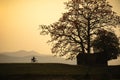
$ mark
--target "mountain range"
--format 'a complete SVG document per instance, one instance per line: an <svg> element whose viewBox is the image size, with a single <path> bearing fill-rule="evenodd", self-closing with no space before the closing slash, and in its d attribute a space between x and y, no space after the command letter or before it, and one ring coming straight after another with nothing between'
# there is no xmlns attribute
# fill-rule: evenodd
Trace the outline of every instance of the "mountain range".
<svg viewBox="0 0 120 80"><path fill-rule="evenodd" d="M65 60L64 58L56 57L51 55L47 55L41 54L35 51L31 51L19 50L21 51L11 52L6 52L0 53L0 63L31 63L31 60L34 55L35 59L36 57L37 63L57 63L72 64L76 64L75 60L71 61L72 60Z"/></svg>

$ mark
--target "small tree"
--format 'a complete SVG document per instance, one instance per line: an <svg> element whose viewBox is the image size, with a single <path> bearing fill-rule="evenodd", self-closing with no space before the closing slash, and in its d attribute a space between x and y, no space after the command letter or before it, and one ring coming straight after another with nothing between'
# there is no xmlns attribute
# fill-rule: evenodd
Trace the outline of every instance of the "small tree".
<svg viewBox="0 0 120 80"><path fill-rule="evenodd" d="M98 30L97 32L97 36L93 42L94 50L95 51L99 52L103 52L107 59L108 60L114 59L118 57L117 56L120 54L119 51L120 49L119 44L119 40L116 35L112 32L102 29L103 30Z"/></svg>
<svg viewBox="0 0 120 80"><path fill-rule="evenodd" d="M41 32L42 35L48 35L48 33L51 37L51 40L48 41L53 43L52 52L53 53L55 53L55 55L63 56L67 56L69 60L75 58L76 55L80 53L86 53L90 54L91 52L91 47L93 47L91 44L94 39L95 34L96 35L95 31L102 28L106 28L108 29L112 27L114 27L120 23L120 16L116 15L117 14L113 11L112 10L112 6L105 0L71 0L65 3L67 7L66 8L67 10L59 20L59 21L47 26L48 25L40 25L42 31Z"/></svg>
<svg viewBox="0 0 120 80"><path fill-rule="evenodd" d="M37 62L36 58L34 56L31 58L31 62L35 63L36 62Z"/></svg>

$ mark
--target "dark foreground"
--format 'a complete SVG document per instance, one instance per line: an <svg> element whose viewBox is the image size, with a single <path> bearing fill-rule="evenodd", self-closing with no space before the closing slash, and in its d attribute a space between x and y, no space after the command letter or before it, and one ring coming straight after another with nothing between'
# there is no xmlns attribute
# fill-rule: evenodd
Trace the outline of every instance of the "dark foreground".
<svg viewBox="0 0 120 80"><path fill-rule="evenodd" d="M53 64L47 63L49 64L45 63L47 64L30 63L24 64L26 63L18 63L20 64L15 63L13 64L0 64L0 80L120 80L120 66L116 66L102 67L96 67L80 66L73 65L59 64Z"/></svg>

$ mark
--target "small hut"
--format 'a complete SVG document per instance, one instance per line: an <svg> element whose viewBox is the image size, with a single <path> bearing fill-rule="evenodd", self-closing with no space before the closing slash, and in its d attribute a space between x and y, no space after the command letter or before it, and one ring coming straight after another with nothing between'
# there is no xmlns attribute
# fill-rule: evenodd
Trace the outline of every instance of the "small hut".
<svg viewBox="0 0 120 80"><path fill-rule="evenodd" d="M88 53L84 54L79 53L77 56L77 65L81 65L94 66L107 66L107 60L108 62L107 57L104 53L105 52L101 52L101 53L87 54Z"/></svg>

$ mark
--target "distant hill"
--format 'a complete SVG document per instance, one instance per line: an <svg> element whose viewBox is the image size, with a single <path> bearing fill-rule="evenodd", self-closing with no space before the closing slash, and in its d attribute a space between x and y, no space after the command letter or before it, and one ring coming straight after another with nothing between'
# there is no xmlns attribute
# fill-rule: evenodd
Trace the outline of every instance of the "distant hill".
<svg viewBox="0 0 120 80"><path fill-rule="evenodd" d="M12 52L6 52L0 53L1 54L3 54L9 56L16 57L20 57L31 56L35 55L36 56L42 55L41 54L35 51L31 51L19 50L20 51Z"/></svg>
<svg viewBox="0 0 120 80"><path fill-rule="evenodd" d="M12 52L8 52L0 53L0 63L31 63L31 59L34 55L36 57L37 61L37 63L59 63L72 64L76 64L75 59L74 61L68 60L63 59L65 58L55 57L51 55L44 55L39 53L35 51L31 51L19 50L21 51Z"/></svg>

